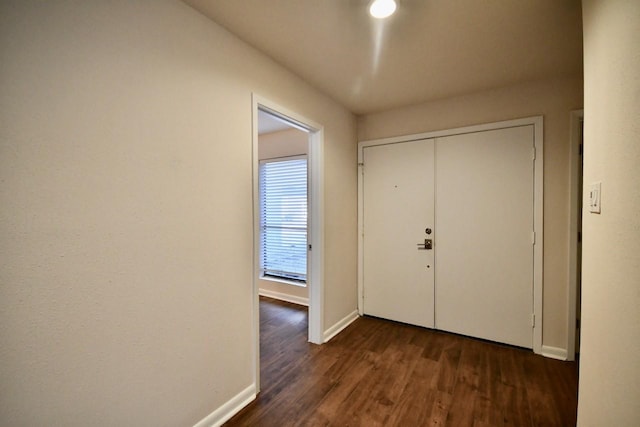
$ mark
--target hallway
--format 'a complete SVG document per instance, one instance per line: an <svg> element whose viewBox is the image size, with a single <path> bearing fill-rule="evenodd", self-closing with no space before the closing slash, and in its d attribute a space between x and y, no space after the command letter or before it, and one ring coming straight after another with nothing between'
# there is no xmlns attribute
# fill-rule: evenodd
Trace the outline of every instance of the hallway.
<svg viewBox="0 0 640 427"><path fill-rule="evenodd" d="M287 426L291 425L380 426L419 426L423 425L470 426L564 426L575 425L577 401L577 365L573 362L563 362L538 356L526 350L369 317L360 318L326 345L318 346L306 342L307 324L305 307L261 297L261 376L262 390L257 399L228 422L226 426Z"/></svg>

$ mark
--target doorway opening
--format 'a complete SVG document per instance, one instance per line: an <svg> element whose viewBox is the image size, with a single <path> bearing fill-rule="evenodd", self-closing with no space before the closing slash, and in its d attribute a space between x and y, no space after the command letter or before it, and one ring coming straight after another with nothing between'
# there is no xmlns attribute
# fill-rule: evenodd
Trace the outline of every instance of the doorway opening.
<svg viewBox="0 0 640 427"><path fill-rule="evenodd" d="M397 303L390 298L398 293L400 278L406 297L402 298L402 316L410 309L415 320L399 320L423 326L432 318L435 328L533 349L535 353L558 357L553 350L542 346L543 150L543 120L539 116L413 135L360 142L358 156L359 169L358 232L359 242L358 285L360 314L376 313L372 310L385 311L393 321ZM409 268L399 262L389 263L375 251L381 244L403 254L402 260L412 264ZM424 203L434 204L434 220L410 204L417 193ZM431 167L427 147L435 139L434 179L424 179ZM409 206L405 219L394 213L387 219L388 205ZM418 193L414 188L426 186L435 188L433 194ZM435 271L433 281L418 278L428 270ZM484 189L478 194L469 193L469 182ZM410 151L418 144L426 154L420 156ZM516 278L519 287L511 287L507 278ZM418 222L409 222L417 212ZM378 279L384 275L395 279ZM515 204L506 207L505 200ZM470 248L465 253L458 248ZM429 301L423 294L433 296ZM519 213L513 214L516 205Z"/></svg>
<svg viewBox="0 0 640 427"><path fill-rule="evenodd" d="M295 112L253 94L253 147L254 267L254 352L256 364L254 375L256 389L260 391L260 295L308 306L308 341L317 344L324 343L323 326L323 210L324 202L322 182L323 158L323 130L321 126ZM283 185L278 182L282 176L286 179L292 180ZM270 182L269 188L265 192L265 182ZM267 203L266 198L270 193L272 197Z"/></svg>
<svg viewBox="0 0 640 427"><path fill-rule="evenodd" d="M259 264L260 273L258 279L259 295L308 306L307 266L308 244L308 169L307 165L309 138L308 131L299 129L265 111L258 110L259 204L260 227Z"/></svg>
<svg viewBox="0 0 640 427"><path fill-rule="evenodd" d="M584 110L571 111L571 146L570 150L571 174L570 213L569 284L568 307L568 321L567 334L568 338L567 355L567 360L574 360L579 352L580 336L581 291L582 229L583 185L583 140Z"/></svg>

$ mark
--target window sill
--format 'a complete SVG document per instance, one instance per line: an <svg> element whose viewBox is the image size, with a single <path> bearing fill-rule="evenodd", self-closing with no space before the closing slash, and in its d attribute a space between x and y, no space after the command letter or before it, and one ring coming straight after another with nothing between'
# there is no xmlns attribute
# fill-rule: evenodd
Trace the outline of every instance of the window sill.
<svg viewBox="0 0 640 427"><path fill-rule="evenodd" d="M263 280L281 283L295 286L300 287L306 288L307 286L306 282L302 282L284 279L285 278L279 278L271 276L260 276L260 279Z"/></svg>

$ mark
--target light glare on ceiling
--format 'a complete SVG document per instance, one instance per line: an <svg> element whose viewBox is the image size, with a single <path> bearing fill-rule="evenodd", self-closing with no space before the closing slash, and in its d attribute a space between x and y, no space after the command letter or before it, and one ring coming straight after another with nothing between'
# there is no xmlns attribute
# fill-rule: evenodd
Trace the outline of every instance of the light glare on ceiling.
<svg viewBox="0 0 640 427"><path fill-rule="evenodd" d="M387 17L391 15L395 12L397 6L395 0L374 0L371 4L369 8L369 13L375 18L382 19Z"/></svg>

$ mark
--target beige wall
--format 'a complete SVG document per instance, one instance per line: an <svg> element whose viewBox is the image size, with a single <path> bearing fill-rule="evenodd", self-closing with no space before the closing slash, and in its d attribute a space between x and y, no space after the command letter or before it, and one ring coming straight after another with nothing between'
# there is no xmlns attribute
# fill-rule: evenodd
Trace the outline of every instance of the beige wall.
<svg viewBox="0 0 640 427"><path fill-rule="evenodd" d="M254 364L252 352L252 91L325 126L326 253L325 330L356 308L356 122L349 112L181 2L171 0L104 2L26 2L17 0L0 2L0 306L0 425L112 426L117 425L189 426L197 422L251 384Z"/></svg>
<svg viewBox="0 0 640 427"><path fill-rule="evenodd" d="M564 79L538 82L471 94L359 117L358 122L359 141L432 131L538 115L544 115L544 260L543 345L563 349L567 347L568 273L569 175L570 111L582 108L582 81L580 77L572 79Z"/></svg>
<svg viewBox="0 0 640 427"><path fill-rule="evenodd" d="M303 155L307 154L309 141L309 134L303 131L292 128L286 130L268 133L259 135L258 156L260 160L267 159L290 156ZM260 279L258 283L261 291L287 295L297 298L308 299L309 295L308 287L289 284L272 280L268 280Z"/></svg>
<svg viewBox="0 0 640 427"><path fill-rule="evenodd" d="M584 212L583 230L582 321L578 419L579 426L614 426L627 427L640 425L640 214L640 15L640 2L633 0L621 1L583 0L585 86L584 188L597 181L602 182L601 215Z"/></svg>

